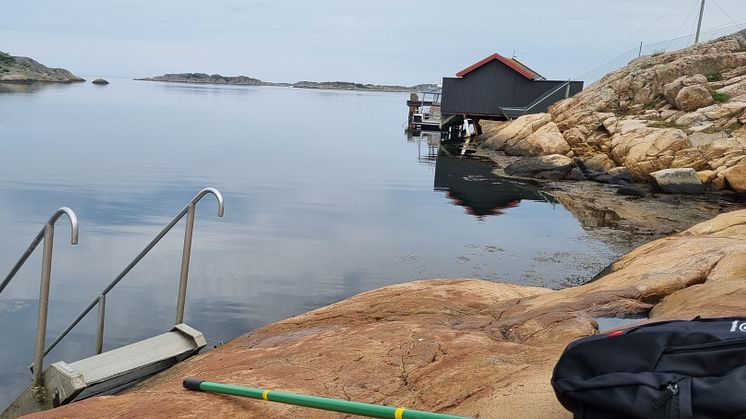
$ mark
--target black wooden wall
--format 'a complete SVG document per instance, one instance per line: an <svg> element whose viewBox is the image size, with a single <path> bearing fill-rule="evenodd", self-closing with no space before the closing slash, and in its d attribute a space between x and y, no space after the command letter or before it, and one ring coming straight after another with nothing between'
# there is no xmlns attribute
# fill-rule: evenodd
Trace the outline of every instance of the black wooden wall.
<svg viewBox="0 0 746 419"><path fill-rule="evenodd" d="M461 78L443 78L441 112L446 114L494 115L499 113L498 107L521 107L526 106L545 93L564 83L566 81L538 80L530 80L496 59L488 63ZM582 82L571 84L571 95L578 93L582 88ZM532 113L547 111L545 106L543 109L532 109Z"/></svg>

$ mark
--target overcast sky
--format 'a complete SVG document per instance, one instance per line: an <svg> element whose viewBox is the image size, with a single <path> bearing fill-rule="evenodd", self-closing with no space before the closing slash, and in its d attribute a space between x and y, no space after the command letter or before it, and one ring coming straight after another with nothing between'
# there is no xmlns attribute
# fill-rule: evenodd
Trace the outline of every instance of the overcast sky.
<svg viewBox="0 0 746 419"><path fill-rule="evenodd" d="M562 79L579 76L635 46L693 33L700 0L525 0L519 1L357 0L214 0L133 0L129 1L55 0L4 1L0 29L0 50L31 57L47 65L66 68L81 76L138 77L173 72L200 72L250 76L270 81L337 80L393 84L435 82L494 52L509 56L515 53L519 59L547 77ZM702 31L733 24L732 19L746 28L745 0L708 0ZM625 57L606 65L605 72L623 64ZM730 28L705 36L721 35L738 29Z"/></svg>

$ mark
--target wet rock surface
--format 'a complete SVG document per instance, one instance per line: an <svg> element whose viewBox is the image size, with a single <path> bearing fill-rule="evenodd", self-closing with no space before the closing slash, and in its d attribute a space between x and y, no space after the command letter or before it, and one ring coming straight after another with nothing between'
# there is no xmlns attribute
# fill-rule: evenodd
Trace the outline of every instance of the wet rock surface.
<svg viewBox="0 0 746 419"><path fill-rule="evenodd" d="M731 192L725 191L694 194L666 194L656 191L651 185L632 183L632 176L626 168L614 168L605 173L586 170L587 181L570 182L566 176L562 181L543 180L528 178L519 179L537 185L568 209L577 218L592 237L597 238L623 253L646 242L683 231L696 224L712 218L721 213L746 208L746 202ZM495 164L494 173L501 176L508 175L505 169L511 165L520 167L526 157L508 156L503 153L483 149L477 154L481 157L490 158ZM581 167L582 162L574 168Z"/></svg>
<svg viewBox="0 0 746 419"><path fill-rule="evenodd" d="M188 360L120 395L93 398L37 415L35 417L199 417L214 416L335 418L343 415L247 399L190 392L181 388L181 380L185 377L284 390L484 418L571 418L555 399L549 381L552 369L565 346L572 340L599 332L595 318L630 318L648 315L651 321L709 316L746 315L746 286L746 209L723 214L676 235L640 246L610 266L602 278L584 285L556 291L469 279L440 279L410 282L367 292L306 314L260 328L210 352Z"/></svg>

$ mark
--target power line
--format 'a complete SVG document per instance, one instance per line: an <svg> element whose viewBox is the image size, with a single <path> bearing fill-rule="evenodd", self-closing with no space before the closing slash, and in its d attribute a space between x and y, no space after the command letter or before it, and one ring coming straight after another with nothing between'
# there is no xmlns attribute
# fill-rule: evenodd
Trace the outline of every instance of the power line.
<svg viewBox="0 0 746 419"><path fill-rule="evenodd" d="M579 79L596 71L608 65L633 52L638 50L639 46L636 46L623 52L611 59L578 76L573 77L573 79ZM644 44L647 48L668 43L667 50L674 41L690 38L694 34L692 33L686 35L664 40L658 41L652 43ZM700 32L703 34L708 34L732 28L741 27L741 25L737 22L746 22L746 19L739 19L739 21L733 21L734 25L723 25Z"/></svg>
<svg viewBox="0 0 746 419"><path fill-rule="evenodd" d="M694 7L692 8L687 16L680 26L676 33L674 37L674 39L677 37L681 30L689 19L692 13L696 8L697 4L700 3L700 0L696 0L694 4ZM670 46L673 41L673 38L669 43L665 49L667 51L670 47Z"/></svg>
<svg viewBox="0 0 746 419"><path fill-rule="evenodd" d="M649 28L660 21L664 18L669 16L675 9L677 9L678 4L674 3L674 7L653 21L648 24L644 26L640 29L632 33L622 40L621 42L623 42L627 40Z"/></svg>
<svg viewBox="0 0 746 419"><path fill-rule="evenodd" d="M613 62L627 54L628 54L638 49L638 47L634 47L634 48L628 50L607 61L588 71L575 77L572 78L574 79L578 79L595 71Z"/></svg>
<svg viewBox="0 0 746 419"><path fill-rule="evenodd" d="M669 16L670 16L673 11L677 9L678 4L674 1L674 7L664 13L654 20L647 24L645 24L639 29L631 33L624 38L611 45L606 46L601 53L615 49L623 45L627 41L634 36L648 29L660 21ZM575 64L584 64L592 60L595 56L589 56L583 59Z"/></svg>
<svg viewBox="0 0 746 419"><path fill-rule="evenodd" d="M718 0L713 0L716 5L731 21L733 23L740 28L741 28L741 25L737 24L735 20L723 9L717 1Z"/></svg>

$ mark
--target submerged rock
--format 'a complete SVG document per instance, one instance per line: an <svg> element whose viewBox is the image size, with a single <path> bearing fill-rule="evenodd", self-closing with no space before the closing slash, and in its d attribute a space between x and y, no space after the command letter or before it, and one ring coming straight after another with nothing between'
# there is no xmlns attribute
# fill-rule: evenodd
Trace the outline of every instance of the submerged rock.
<svg viewBox="0 0 746 419"><path fill-rule="evenodd" d="M93 79L92 83L98 85L107 85L110 83L106 80L101 78L98 78L94 80Z"/></svg>
<svg viewBox="0 0 746 419"><path fill-rule="evenodd" d="M550 382L553 367L567 344L575 339L600 332L594 318L630 318L648 315L651 321L705 317L746 315L743 302L746 298L746 210L726 213L677 235L643 245L612 264L602 278L580 286L557 291L470 279L438 279L410 282L363 293L340 302L253 331L211 351L181 363L120 395L91 398L43 413L35 417L199 417L214 416L335 418L339 415L299 407L226 396L218 396L181 389L182 378L193 376L208 380L468 416L486 418L526 418L549 419L573 417L556 401Z"/></svg>

